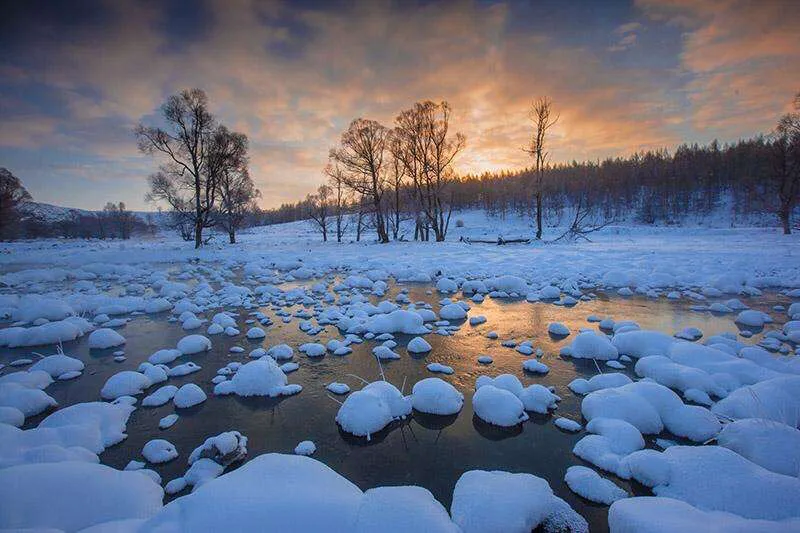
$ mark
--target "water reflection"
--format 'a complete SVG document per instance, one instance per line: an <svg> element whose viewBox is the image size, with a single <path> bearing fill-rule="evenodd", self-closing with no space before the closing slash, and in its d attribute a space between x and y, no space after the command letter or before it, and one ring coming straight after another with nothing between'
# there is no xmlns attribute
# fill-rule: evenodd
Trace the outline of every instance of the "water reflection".
<svg viewBox="0 0 800 533"><path fill-rule="evenodd" d="M119 468L140 457L143 445L152 438L166 438L178 447L179 459L154 467L166 482L185 473L189 453L211 435L236 429L248 437L249 457L268 452L291 453L299 441L310 439L317 444L316 457L363 489L381 485L416 484L428 488L441 503L448 507L456 480L466 470L477 468L527 472L546 478L557 493L588 519L594 532L606 530L606 507L588 503L570 492L562 480L568 466L583 463L570 452L582 435L563 432L551 422L558 415L580 420L580 398L569 391L566 385L576 377L590 377L599 371L592 361L565 359L557 354L581 327L598 328L585 320L589 315L634 320L643 327L671 334L689 325L702 329L705 337L724 332L738 332L732 316L691 311L689 301L608 298L603 296L568 308L543 302L487 300L472 306L471 316L484 315L488 321L475 327L464 321L450 323L461 327L453 336L427 335L432 351L411 356L405 348L411 336L397 335L399 360L382 362L387 379L408 394L416 381L435 375L454 385L466 397L461 413L445 417L416 412L376 434L368 441L343 433L334 421L339 405L324 388L331 381L345 382L354 390L379 377L379 368L371 352L374 341L352 346L353 354L310 359L294 351L300 368L289 375L289 382L304 386L300 394L280 399L213 397L211 380L218 369L233 361L246 362L251 348L287 343L295 348L306 341L324 343L342 335L330 325L313 338L299 331L297 317L285 324L272 305L258 309L272 320L265 339L254 341L239 337L214 336L212 351L178 359L175 364L192 360L203 368L198 373L170 379L169 384L199 383L210 399L190 409L175 410L171 403L158 408L137 408L128 423L128 439L104 453L101 461ZM126 338L124 363L113 362L113 350L89 350L86 337L64 344L65 352L86 362L84 376L69 382L56 382L46 390L63 405L99 400L99 391L106 379L120 370L134 370L155 350L174 347L185 334L179 323L167 322L168 314L137 316L119 330ZM483 374L494 376L503 373L516 374L525 386L534 383L555 387L562 400L553 415L528 414L532 419L514 428L497 428L475 417L471 402L476 378ZM546 376L521 371L527 357L500 343L510 339L530 342L545 353L540 360L551 368ZM441 295L427 293L429 286L407 284L409 300L429 302L437 309ZM552 337L546 330L550 322L563 322L573 334L565 338ZM2 349L0 363L31 355L30 349ZM772 304L786 301L773 295L746 303L768 312ZM425 366L433 361L453 367L454 375L430 374ZM170 430L158 430L159 419L176 411L181 417ZM645 495L648 490L617 479L618 485ZM236 323L244 334L248 311L241 310ZM495 361L489 365L478 365L477 356L489 353ZM385 299L394 299L399 288L391 286ZM34 427L42 417L29 418L25 427ZM292 314L306 307L294 304L286 309ZM231 346L245 347L245 353L229 353ZM499 334L496 340L486 338L491 330ZM213 309L204 314L208 318L222 309ZM781 313L771 312L774 318L782 321ZM633 376L630 364L624 372ZM760 333L748 342L757 342ZM308 281L293 285L313 285Z"/></svg>

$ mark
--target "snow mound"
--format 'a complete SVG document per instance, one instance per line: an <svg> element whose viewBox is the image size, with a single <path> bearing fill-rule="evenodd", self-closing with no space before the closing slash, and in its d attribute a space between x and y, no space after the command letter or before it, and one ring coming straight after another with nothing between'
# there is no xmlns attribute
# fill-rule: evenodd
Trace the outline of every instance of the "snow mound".
<svg viewBox="0 0 800 533"><path fill-rule="evenodd" d="M616 501L627 497L628 493L609 480L602 477L595 471L589 468L582 466L572 466L567 469L564 480L571 490L580 496L593 502L609 505Z"/></svg>
<svg viewBox="0 0 800 533"><path fill-rule="evenodd" d="M359 391L351 393L340 407L336 417L336 421L344 431L359 437L365 437L370 441L371 435L381 430L395 420L404 418L411 413L412 407L410 397L404 397L398 389L386 381L377 381L369 384Z"/></svg>
<svg viewBox="0 0 800 533"><path fill-rule="evenodd" d="M555 496L546 480L527 473L512 473L497 471L472 470L464 473L457 482L454 490L451 511L452 520L465 533L529 533L542 524L547 531L549 522L564 525L566 530L577 532L588 532L588 526L584 519L576 513L564 502Z"/></svg>
<svg viewBox="0 0 800 533"><path fill-rule="evenodd" d="M263 396L274 397L298 393L297 385L288 385L288 379L275 360L268 356L264 358L248 362L238 369L231 380L217 385L214 390L215 394L234 394L245 397L252 396Z"/></svg>
<svg viewBox="0 0 800 533"><path fill-rule="evenodd" d="M143 393L143 391L152 385L152 380L142 373L131 371L121 371L108 378L101 390L101 398L108 400L113 400L122 396L134 396Z"/></svg>
<svg viewBox="0 0 800 533"><path fill-rule="evenodd" d="M449 383L439 378L431 377L419 381L413 386L412 393L412 405L415 410L425 413L437 415L451 415L460 412L463 405L464 397L458 390Z"/></svg>
<svg viewBox="0 0 800 533"><path fill-rule="evenodd" d="M189 383L180 387L173 397L173 402L176 408L188 408L199 404L206 401L207 397L204 391L197 385L193 383Z"/></svg>
<svg viewBox="0 0 800 533"><path fill-rule="evenodd" d="M183 337L177 344L177 349L184 355L190 355L211 350L212 344L210 340L202 335L194 334Z"/></svg>
<svg viewBox="0 0 800 533"><path fill-rule="evenodd" d="M618 358L618 351L611 341L606 335L596 333L592 331L585 331L577 335L569 347L569 352L566 354L574 358L596 359L603 360L613 360Z"/></svg>
<svg viewBox="0 0 800 533"><path fill-rule="evenodd" d="M61 354L54 354L43 358L32 365L28 371L36 371L40 370L48 373L54 379L69 372L82 372L85 366L83 362L78 359Z"/></svg>
<svg viewBox="0 0 800 533"><path fill-rule="evenodd" d="M125 338L117 332L109 328L102 328L94 331L89 335L88 342L90 349L105 349L122 345L126 342Z"/></svg>

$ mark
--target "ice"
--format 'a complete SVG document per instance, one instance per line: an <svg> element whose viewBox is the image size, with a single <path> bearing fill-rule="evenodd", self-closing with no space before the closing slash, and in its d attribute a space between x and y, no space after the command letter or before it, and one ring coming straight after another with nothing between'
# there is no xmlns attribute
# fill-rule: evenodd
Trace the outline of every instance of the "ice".
<svg viewBox="0 0 800 533"><path fill-rule="evenodd" d="M127 519L145 519L156 515L162 508L163 491L151 478L137 471L118 471L104 465L84 462L67 462L20 465L0 470L0 496L5 512L0 512L0 529L23 529L75 531L106 522ZM58 497L49 497L43 502L44 492Z"/></svg>
<svg viewBox="0 0 800 533"><path fill-rule="evenodd" d="M42 358L30 367L28 371L35 371L40 370L46 372L54 379L69 372L82 372L85 366L83 362L78 359L59 353Z"/></svg>
<svg viewBox="0 0 800 533"><path fill-rule="evenodd" d="M529 533L541 524L545 525L550 520L570 524L564 529L576 532L588 532L588 526L584 520L553 494L546 480L527 473L512 473L497 471L472 470L464 473L457 482L453 494L451 509L452 520L465 533Z"/></svg>
<svg viewBox="0 0 800 533"><path fill-rule="evenodd" d="M580 496L593 502L609 505L618 500L628 497L628 493L609 480L602 477L595 471L589 468L582 466L572 466L567 469L564 480L571 490Z"/></svg>
<svg viewBox="0 0 800 533"><path fill-rule="evenodd" d="M121 371L108 378L100 392L102 399L111 400L124 396L134 396L142 393L153 384L151 379L141 373L132 371Z"/></svg>
<svg viewBox="0 0 800 533"><path fill-rule="evenodd" d="M617 359L618 355L618 351L607 336L590 331L580 332L574 339L567 354L571 357L604 360L610 360Z"/></svg>
<svg viewBox="0 0 800 533"><path fill-rule="evenodd" d="M294 449L294 453L298 455L308 456L313 455L316 451L316 445L311 440L306 440L299 443Z"/></svg>
<svg viewBox="0 0 800 533"><path fill-rule="evenodd" d="M413 386L411 398L413 408L418 411L425 413L437 415L448 415L457 414L461 409L463 405L464 397L454 386L439 378L431 377L419 381Z"/></svg>
<svg viewBox="0 0 800 533"><path fill-rule="evenodd" d="M176 408L188 408L199 404L206 401L207 397L204 391L197 385L193 383L189 383L180 387L173 397L173 402Z"/></svg>
<svg viewBox="0 0 800 533"><path fill-rule="evenodd" d="M158 464L170 461L178 457L178 452L174 445L168 441L163 439L154 439L147 442L142 449L142 455L149 463Z"/></svg>
<svg viewBox="0 0 800 533"><path fill-rule="evenodd" d="M89 335L88 341L90 349L105 349L122 345L126 342L124 337L112 329L106 328L102 328L94 331Z"/></svg>
<svg viewBox="0 0 800 533"><path fill-rule="evenodd" d="M645 450L631 454L625 461L633 478L652 489L655 495L678 499L704 510L729 512L746 518L776 520L800 517L800 479L771 472L753 463L734 452L721 446L671 446L661 453Z"/></svg>
<svg viewBox="0 0 800 533"><path fill-rule="evenodd" d="M190 355L211 350L212 344L210 340L206 337L201 335L194 334L183 337L177 344L177 349L184 355Z"/></svg>
<svg viewBox="0 0 800 533"><path fill-rule="evenodd" d="M410 397L404 397L398 389L386 381L377 381L369 384L359 391L353 392L349 395L341 406L336 416L336 421L344 431L360 437L365 437L369 440L373 434L379 431L395 420L404 418L411 413L412 406Z"/></svg>
<svg viewBox="0 0 800 533"><path fill-rule="evenodd" d="M407 350L411 353L425 353L430 352L432 348L430 344L421 337L415 337L410 340L407 346Z"/></svg>
<svg viewBox="0 0 800 533"><path fill-rule="evenodd" d="M736 421L725 425L717 437L717 443L721 446L728 448L756 464L773 472L793 477L800 477L800 429L768 419L750 418Z"/></svg>

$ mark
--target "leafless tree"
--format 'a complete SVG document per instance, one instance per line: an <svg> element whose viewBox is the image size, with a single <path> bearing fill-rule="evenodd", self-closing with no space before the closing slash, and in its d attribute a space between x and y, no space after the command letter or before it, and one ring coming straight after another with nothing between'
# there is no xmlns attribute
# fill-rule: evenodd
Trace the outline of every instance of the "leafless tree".
<svg viewBox="0 0 800 533"><path fill-rule="evenodd" d="M396 155L403 165L406 173L411 178L420 208L429 226L433 229L436 241L444 241L448 229L452 207L450 200L452 192L450 186L456 180L452 165L455 158L465 145L465 138L460 132L452 136L449 131L449 123L451 108L447 102L436 103L429 101L417 103L410 109L401 112L396 119L395 135L399 144Z"/></svg>
<svg viewBox="0 0 800 533"><path fill-rule="evenodd" d="M134 223L134 216L132 212L127 209L124 202L120 202L116 204L112 202L108 202L99 217L104 218L109 224L116 227L118 234L121 239L126 240L130 238ZM102 239L104 238L107 225L103 224L101 220Z"/></svg>
<svg viewBox="0 0 800 533"><path fill-rule="evenodd" d="M211 137L208 150L208 173L215 186L219 205L216 209L214 219L217 225L227 232L231 244L236 244L236 232L242 225L247 215L255 209L255 201L261 196L254 184L248 170L248 140L246 134L229 131L225 126L218 126Z"/></svg>
<svg viewBox="0 0 800 533"><path fill-rule="evenodd" d="M379 242L388 243L389 239L385 221L383 200L386 188L385 161L388 152L387 139L390 131L376 121L359 118L353 121L347 130L342 134L339 146L331 150L330 158L341 166L344 183L356 193L369 199L372 204L375 226Z"/></svg>
<svg viewBox="0 0 800 533"><path fill-rule="evenodd" d="M333 194L332 188L325 184L321 184L316 193L307 195L306 200L309 212L309 216L312 222L319 230L323 238L323 242L327 242L329 219L331 208L331 202Z"/></svg>
<svg viewBox="0 0 800 533"><path fill-rule="evenodd" d="M389 141L391 160L388 166L389 170L388 185L390 190L389 213L388 219L392 232L392 238L397 241L402 221L406 218L405 213L404 204L406 169L402 159L403 144L400 138L396 135L392 134Z"/></svg>
<svg viewBox="0 0 800 533"><path fill-rule="evenodd" d="M792 212L797 204L800 193L800 92L794 98L794 111L782 116L773 134L772 144L774 177L775 187L778 193L778 217L781 222L784 234L790 234L792 226Z"/></svg>
<svg viewBox="0 0 800 533"><path fill-rule="evenodd" d="M195 249L203 245L202 230L212 225L212 212L215 202L216 187L208 167L208 147L217 122L208 109L208 100L205 92L199 89L189 89L168 98L160 109L168 126L167 130L140 124L135 131L140 151L147 154L160 154L166 161L157 173L150 177L149 200L164 201L183 218L191 219L194 229Z"/></svg>
<svg viewBox="0 0 800 533"><path fill-rule="evenodd" d="M554 114L552 101L547 97L541 97L532 103L529 112L529 117L533 126L533 132L530 143L524 150L534 158L534 171L535 183L534 192L536 200L536 240L542 239L542 214L543 178L546 164L549 154L547 150L548 132L558 121L560 115Z"/></svg>
<svg viewBox="0 0 800 533"><path fill-rule="evenodd" d="M15 176L6 168L0 168L0 237L5 239L14 237L16 232L14 226L19 221L18 208L21 203L32 200L32 197L24 187L19 179Z"/></svg>
<svg viewBox="0 0 800 533"><path fill-rule="evenodd" d="M348 213L349 196L342 169L336 163L329 163L325 169L325 173L328 177L332 194L331 205L333 212L337 242L341 243L343 235L347 228L348 224L347 211Z"/></svg>

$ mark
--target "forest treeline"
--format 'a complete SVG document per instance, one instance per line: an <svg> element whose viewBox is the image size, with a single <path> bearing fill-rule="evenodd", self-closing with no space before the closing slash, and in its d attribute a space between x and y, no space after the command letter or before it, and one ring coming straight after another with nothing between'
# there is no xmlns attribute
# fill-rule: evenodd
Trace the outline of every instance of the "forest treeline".
<svg viewBox="0 0 800 533"><path fill-rule="evenodd" d="M733 220L762 215L778 224L779 199L772 176L778 158L769 137L759 137L723 145L715 141L707 145L682 145L673 151L666 149L636 153L630 156L594 161L546 165L543 175L543 203L545 220L550 225L562 225L580 200L591 205L598 220L634 221L646 224L679 224L690 217L703 218L724 207L730 211ZM532 215L531 184L535 170L527 168L522 170L493 172L459 177L453 181L450 201L455 209L484 209L489 216ZM314 208L307 199L296 203L287 203L261 214L265 224L274 224L308 219ZM350 208L355 213L359 209L355 202ZM411 194L406 190L401 194L407 198Z"/></svg>

